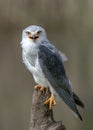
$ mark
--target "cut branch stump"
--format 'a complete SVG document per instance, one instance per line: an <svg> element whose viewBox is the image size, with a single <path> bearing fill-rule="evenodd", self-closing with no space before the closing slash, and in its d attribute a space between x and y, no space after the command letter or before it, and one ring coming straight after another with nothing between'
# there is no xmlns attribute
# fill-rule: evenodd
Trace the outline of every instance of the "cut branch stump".
<svg viewBox="0 0 93 130"><path fill-rule="evenodd" d="M34 89L34 91L32 101L31 117L30 126L29 130L66 130L65 126L61 124L63 123L61 121L57 122L55 121L53 115L53 111L49 109L49 106L48 105L44 105L44 101L49 98L51 94L49 90L49 89L44 90L46 91L41 91L38 89Z"/></svg>

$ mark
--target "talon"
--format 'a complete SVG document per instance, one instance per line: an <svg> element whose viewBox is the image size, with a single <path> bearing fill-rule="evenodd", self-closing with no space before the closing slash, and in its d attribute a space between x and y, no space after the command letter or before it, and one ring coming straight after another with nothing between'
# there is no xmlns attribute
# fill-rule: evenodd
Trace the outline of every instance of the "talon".
<svg viewBox="0 0 93 130"><path fill-rule="evenodd" d="M41 86L39 85L34 86L35 89L41 89Z"/></svg>
<svg viewBox="0 0 93 130"><path fill-rule="evenodd" d="M41 86L40 91L44 91L45 89L46 88L42 87Z"/></svg>
<svg viewBox="0 0 93 130"><path fill-rule="evenodd" d="M56 105L56 103L55 98L53 94L51 94L50 98L47 99L44 103L45 105L49 104L49 109L52 109L52 106L55 105Z"/></svg>
<svg viewBox="0 0 93 130"><path fill-rule="evenodd" d="M39 89L40 91L44 91L45 89L45 88L39 85L34 86L35 89Z"/></svg>

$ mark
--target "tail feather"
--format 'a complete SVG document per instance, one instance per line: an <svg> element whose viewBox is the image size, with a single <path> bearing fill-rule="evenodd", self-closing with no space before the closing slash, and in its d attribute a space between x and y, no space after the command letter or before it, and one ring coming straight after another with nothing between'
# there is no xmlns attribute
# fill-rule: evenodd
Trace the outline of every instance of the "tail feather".
<svg viewBox="0 0 93 130"><path fill-rule="evenodd" d="M63 100L71 109L72 111L76 113L76 114L80 119L81 121L82 119L82 118L78 110L77 109L75 102L73 98L73 96L72 96L67 92L64 90L60 88L58 88L57 91L59 95Z"/></svg>
<svg viewBox="0 0 93 130"><path fill-rule="evenodd" d="M74 92L73 95L73 96L76 104L81 107L84 108L85 108L84 104Z"/></svg>

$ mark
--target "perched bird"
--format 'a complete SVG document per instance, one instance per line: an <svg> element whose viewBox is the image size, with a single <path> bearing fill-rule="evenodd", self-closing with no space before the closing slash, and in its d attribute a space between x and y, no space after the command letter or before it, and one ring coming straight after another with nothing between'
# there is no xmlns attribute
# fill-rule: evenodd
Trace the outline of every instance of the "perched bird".
<svg viewBox="0 0 93 130"><path fill-rule="evenodd" d="M41 91L48 87L50 88L51 94L50 98L45 101L44 104L48 104L49 105L49 109L52 109L52 105L56 105L56 101L55 98L59 96L59 97L63 99L63 100L71 109L80 119L81 121L82 119L82 118L78 110L76 105L80 106L80 107L84 108L84 104L83 103L75 93L73 92L71 83L66 74L64 67L64 62L66 59L64 55L59 51L55 48L55 47L47 38L46 32L45 31L42 27L34 25L32 25L23 30L22 35L22 40L20 44L21 44L22 50L22 55L23 61L26 66L33 76L35 81L38 85L35 86L35 88L39 88Z"/></svg>

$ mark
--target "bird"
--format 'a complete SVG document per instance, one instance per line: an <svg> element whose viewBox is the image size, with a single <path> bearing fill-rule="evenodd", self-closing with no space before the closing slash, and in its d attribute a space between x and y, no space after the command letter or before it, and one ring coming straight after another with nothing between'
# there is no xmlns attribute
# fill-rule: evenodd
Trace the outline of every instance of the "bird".
<svg viewBox="0 0 93 130"><path fill-rule="evenodd" d="M35 25L31 25L24 29L22 33L22 41L20 42L22 49L22 56L23 62L26 66L29 71L31 72L36 83L35 89L40 89L40 91L42 91L47 88L49 88L51 93L51 95L44 103L45 105L49 105L49 109L52 109L52 106L57 104L56 100L59 96L65 103L75 114L81 120L83 120L77 108L77 106L79 106L83 108L85 107L83 102L80 99L73 91L71 82L68 78L64 67L64 63L67 59L65 55L62 53L48 40L47 35L45 29L40 26Z"/></svg>

